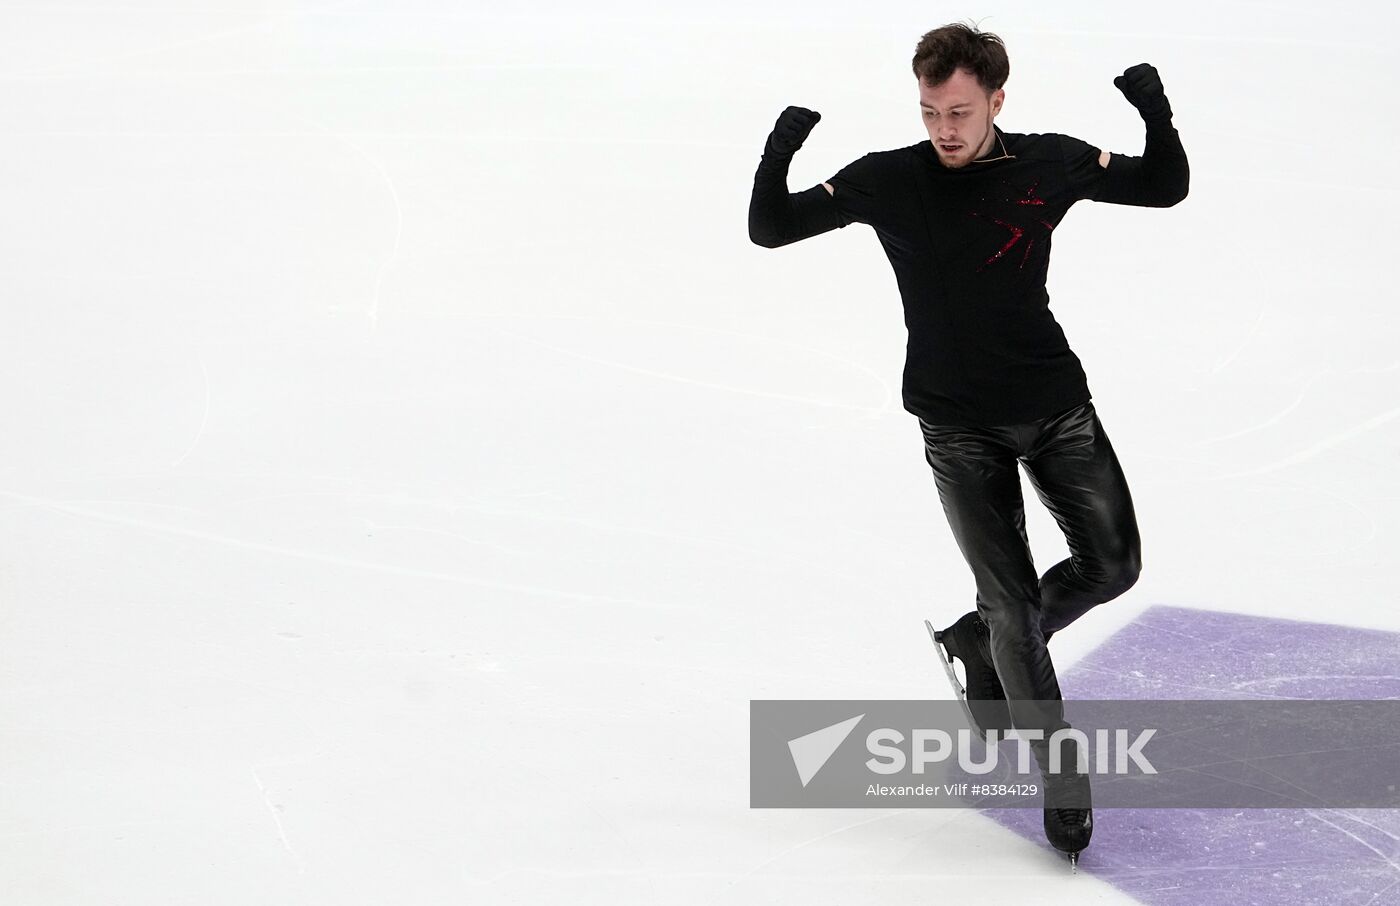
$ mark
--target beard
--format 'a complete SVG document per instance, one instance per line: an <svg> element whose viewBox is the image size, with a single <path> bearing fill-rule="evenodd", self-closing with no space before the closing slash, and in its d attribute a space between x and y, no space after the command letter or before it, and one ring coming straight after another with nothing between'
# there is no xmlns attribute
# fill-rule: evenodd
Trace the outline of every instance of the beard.
<svg viewBox="0 0 1400 906"><path fill-rule="evenodd" d="M932 141L940 159L950 166L959 166L972 161L986 153L989 140L994 142L993 119L989 111L984 127L984 132L975 148L972 144L965 139L960 139L958 143L960 147L951 152L945 151L941 142Z"/></svg>

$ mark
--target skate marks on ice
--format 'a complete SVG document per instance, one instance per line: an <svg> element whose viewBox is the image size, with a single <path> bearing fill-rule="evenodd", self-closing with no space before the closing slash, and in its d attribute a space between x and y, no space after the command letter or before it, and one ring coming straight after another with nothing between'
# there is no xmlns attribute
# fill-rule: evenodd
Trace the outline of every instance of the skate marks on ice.
<svg viewBox="0 0 1400 906"><path fill-rule="evenodd" d="M1370 906L1400 902L1400 809L1104 809L1094 812L1097 826L1093 845L1082 855L1080 867L1152 906L1189 903L1350 904ZM1155 605L1059 676L1066 699L1384 699L1400 697L1400 635L1390 632ZM987 812L995 821L1034 841L1043 838L1039 812L1025 809L998 809Z"/></svg>

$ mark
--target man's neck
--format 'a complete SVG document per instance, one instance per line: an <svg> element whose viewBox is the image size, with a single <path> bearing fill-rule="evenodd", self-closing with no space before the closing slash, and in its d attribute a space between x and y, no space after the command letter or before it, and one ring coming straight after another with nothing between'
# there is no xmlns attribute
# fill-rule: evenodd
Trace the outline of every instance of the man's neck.
<svg viewBox="0 0 1400 906"><path fill-rule="evenodd" d="M975 156L973 160L977 160L987 156L998 146L998 140L994 127L989 134L983 146Z"/></svg>

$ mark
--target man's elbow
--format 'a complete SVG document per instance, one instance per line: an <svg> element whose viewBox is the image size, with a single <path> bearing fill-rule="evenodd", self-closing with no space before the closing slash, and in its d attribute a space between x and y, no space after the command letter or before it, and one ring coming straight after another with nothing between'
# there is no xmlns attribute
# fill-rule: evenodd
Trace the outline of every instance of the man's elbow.
<svg viewBox="0 0 1400 906"><path fill-rule="evenodd" d="M1189 195L1189 179L1184 179L1181 183L1178 191L1173 194L1165 206L1170 207L1174 206L1184 200Z"/></svg>
<svg viewBox="0 0 1400 906"><path fill-rule="evenodd" d="M772 218L759 208L752 206L748 212L747 222L748 234L752 243L761 247L770 248L775 246L777 237Z"/></svg>
<svg viewBox="0 0 1400 906"><path fill-rule="evenodd" d="M750 223L749 228L749 237L752 243L761 247L772 249L786 244L791 241L769 228L760 226Z"/></svg>
<svg viewBox="0 0 1400 906"><path fill-rule="evenodd" d="M1162 208L1173 207L1186 198L1189 192L1189 177L1183 176L1168 185L1159 184L1155 188L1152 199L1149 203L1150 206Z"/></svg>
<svg viewBox="0 0 1400 906"><path fill-rule="evenodd" d="M752 243L761 247L768 248L776 248L780 243L771 236L767 234L756 232L750 228L749 237Z"/></svg>

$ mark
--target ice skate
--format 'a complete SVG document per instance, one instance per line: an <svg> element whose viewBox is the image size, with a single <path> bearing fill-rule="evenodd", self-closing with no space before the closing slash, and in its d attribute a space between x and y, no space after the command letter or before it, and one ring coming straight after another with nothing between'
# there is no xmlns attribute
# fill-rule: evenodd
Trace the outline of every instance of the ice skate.
<svg viewBox="0 0 1400 906"><path fill-rule="evenodd" d="M1071 768L1060 774L1043 774L1045 785L1044 829L1047 839L1053 847L1067 855L1072 869L1076 874L1079 855L1089 844L1093 829L1093 820L1089 776Z"/></svg>
<svg viewBox="0 0 1400 906"><path fill-rule="evenodd" d="M956 695L971 726L986 741L990 730L1007 731L1012 726L1006 698L991 658L988 627L974 611L966 614L945 630L934 630L929 620L925 622ZM962 662L967 681L966 687L959 681L952 662L953 657Z"/></svg>

